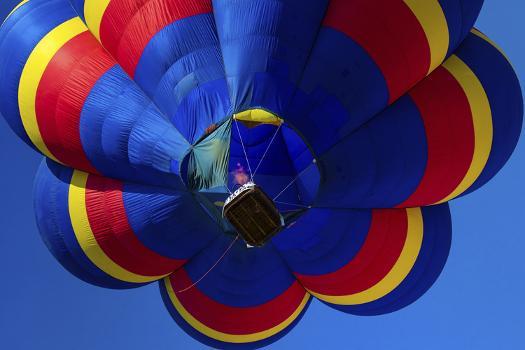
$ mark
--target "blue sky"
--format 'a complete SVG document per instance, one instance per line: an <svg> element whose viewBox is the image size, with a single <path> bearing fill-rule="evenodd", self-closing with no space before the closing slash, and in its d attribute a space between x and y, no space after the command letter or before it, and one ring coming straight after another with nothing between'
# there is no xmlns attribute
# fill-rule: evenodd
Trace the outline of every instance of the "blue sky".
<svg viewBox="0 0 525 350"><path fill-rule="evenodd" d="M289 335L270 348L275 349L427 349L516 349L525 347L525 264L523 260L525 243L525 138L522 138L511 160L495 179L483 188L467 197L451 202L454 228L452 251L445 270L433 288L416 303L396 313L377 317L355 317L332 310L318 302L314 302L301 322ZM163 305L156 284L130 291L116 291L100 289L86 284L68 274L52 257L43 244L36 229L32 207L32 180L41 158L15 137L0 117L0 229L0 348L13 350L24 349L85 350L90 349L201 349L206 348L183 333L172 320ZM476 26L498 43L510 57L521 79L525 83L525 41L522 36L525 4L522 0L487 0ZM4 17L19 0L1 0L0 19Z"/></svg>

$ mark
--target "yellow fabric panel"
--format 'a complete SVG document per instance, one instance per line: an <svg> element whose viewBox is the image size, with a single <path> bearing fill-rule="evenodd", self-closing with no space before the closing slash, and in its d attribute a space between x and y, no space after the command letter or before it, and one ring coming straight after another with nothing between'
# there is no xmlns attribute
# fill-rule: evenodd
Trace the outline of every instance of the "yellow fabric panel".
<svg viewBox="0 0 525 350"><path fill-rule="evenodd" d="M22 122L28 136L37 149L45 155L53 160L58 161L50 152L42 138L38 125L35 107L37 90L41 79L49 63L60 48L73 38L88 30L80 19L76 17L61 24L48 33L36 46L33 50L26 63L22 72L19 84L18 95L19 108Z"/></svg>
<svg viewBox="0 0 525 350"><path fill-rule="evenodd" d="M409 7L420 23L425 33L430 47L431 55L431 62L428 74L438 67L444 60L448 51L449 45L449 33L448 26L445 15L441 6L437 0L404 0L405 4Z"/></svg>
<svg viewBox="0 0 525 350"><path fill-rule="evenodd" d="M407 235L404 246L398 259L392 268L384 278L375 285L364 291L350 295L342 296L332 296L315 293L309 290L310 294L326 302L339 305L355 305L362 304L374 301L383 297L392 291L404 280L411 270L415 263L421 248L423 237L423 218L420 208L406 208L408 222Z"/></svg>
<svg viewBox="0 0 525 350"><path fill-rule="evenodd" d="M84 17L87 25L90 30L100 42L100 28L103 16L111 0L85 0L84 7Z"/></svg>
<svg viewBox="0 0 525 350"><path fill-rule="evenodd" d="M293 314L288 317L284 322L268 330L252 334L238 335L223 333L215 330L205 325L191 315L179 301L170 283L169 277L164 279L165 286L171 301L173 305L186 322L196 330L209 337L220 341L232 343L245 343L259 341L270 337L280 332L290 325L301 313L309 300L310 296L307 292L300 304Z"/></svg>
<svg viewBox="0 0 525 350"><path fill-rule="evenodd" d="M492 146L493 135L492 114L489 99L481 83L472 70L456 55L452 55L443 65L454 77L458 82L467 96L473 119L475 147L472 162L464 178L454 191L438 203L446 202L458 196L469 188L477 179L481 174L489 158Z"/></svg>
<svg viewBox="0 0 525 350"><path fill-rule="evenodd" d="M249 123L260 124L269 124L278 126L282 124L283 120L271 113L261 109L250 109L234 115L235 120Z"/></svg>
<svg viewBox="0 0 525 350"><path fill-rule="evenodd" d="M68 194L69 212L73 229L77 240L84 253L95 265L109 275L117 279L128 282L137 283L144 283L159 280L167 275L157 276L144 276L138 275L127 270L117 264L107 256L97 242L92 231L87 214L86 203L86 185L89 174L81 171L75 170L73 174Z"/></svg>

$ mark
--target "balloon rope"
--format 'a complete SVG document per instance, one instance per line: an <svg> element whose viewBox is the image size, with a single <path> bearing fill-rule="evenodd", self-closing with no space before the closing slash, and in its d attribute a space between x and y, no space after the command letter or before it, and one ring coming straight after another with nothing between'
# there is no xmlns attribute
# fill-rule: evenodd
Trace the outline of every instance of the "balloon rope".
<svg viewBox="0 0 525 350"><path fill-rule="evenodd" d="M285 205L293 206L307 209L312 207L306 205L294 203L291 203L279 201L274 201L275 203Z"/></svg>
<svg viewBox="0 0 525 350"><path fill-rule="evenodd" d="M252 181L253 179L253 178L256 174L258 170L266 156L278 133L282 125L282 123L280 123L273 136L264 153L255 170L253 174Z"/></svg>
<svg viewBox="0 0 525 350"><path fill-rule="evenodd" d="M208 271L195 282L189 286L183 289L176 292L177 294L185 292L191 289L195 286L207 276L222 260L231 249L235 243L239 238L238 234L235 239L231 242L229 246L222 255Z"/></svg>
<svg viewBox="0 0 525 350"><path fill-rule="evenodd" d="M245 157L248 167L250 174L250 178L253 179L253 174L251 169L249 160L247 154L246 150L240 130L238 124L237 120L235 123L238 133L241 143Z"/></svg>
<svg viewBox="0 0 525 350"><path fill-rule="evenodd" d="M310 168L308 165L305 169L304 169L298 174L296 176L286 187L273 198L274 203L275 202L277 198L278 198L300 177L304 172ZM316 163L316 161L317 160L313 159L313 163Z"/></svg>

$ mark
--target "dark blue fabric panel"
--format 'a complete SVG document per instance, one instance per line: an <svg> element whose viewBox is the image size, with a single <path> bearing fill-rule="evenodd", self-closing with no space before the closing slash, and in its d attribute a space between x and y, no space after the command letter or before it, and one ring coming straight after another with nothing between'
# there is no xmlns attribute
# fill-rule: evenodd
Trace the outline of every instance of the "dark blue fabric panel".
<svg viewBox="0 0 525 350"><path fill-rule="evenodd" d="M261 248L248 248L242 239L238 239L234 246L223 259L196 287L210 298L219 303L234 307L247 307L260 305L269 302L283 293L295 282L295 278L279 255L271 245L267 245ZM196 281L204 275L217 261L226 250L235 237L228 235L220 235L211 245L191 259L184 267L192 280Z"/></svg>
<svg viewBox="0 0 525 350"><path fill-rule="evenodd" d="M313 157L312 151L304 141L301 136L289 127L286 126L281 129L281 136L285 145L286 146L291 163L298 177L294 185L297 188L299 197L299 202L310 204L313 202L317 194L321 179L321 175L319 169L315 163L316 161Z"/></svg>
<svg viewBox="0 0 525 350"><path fill-rule="evenodd" d="M484 0L439 0L447 21L449 32L449 38L450 36L448 54L450 56L453 52L467 35L473 26L478 16L483 4Z"/></svg>
<svg viewBox="0 0 525 350"><path fill-rule="evenodd" d="M268 195L273 198L286 188L291 181L295 179L294 183L290 186L277 198L281 202L297 204L310 204L316 194L320 178L319 172L316 166L312 166L313 157L310 150L298 134L284 123L279 129L273 125L260 125L254 128L248 128L242 123L234 123L232 127L232 137L230 146L229 177L229 185L232 190L236 187L236 174L242 169L249 178L250 170L255 173L254 181L263 188ZM250 166L249 168L243 150L243 142L245 147ZM286 210L290 208L278 203L279 208ZM304 169L310 166L308 172ZM299 206L292 209L301 209Z"/></svg>
<svg viewBox="0 0 525 350"><path fill-rule="evenodd" d="M79 17L85 22L84 9L85 0L68 0L76 11Z"/></svg>
<svg viewBox="0 0 525 350"><path fill-rule="evenodd" d="M144 186L126 183L123 190L123 200L130 225L137 238L147 247L161 255L175 259L188 259L208 245L218 234L223 234L219 226L203 212L193 196L188 192L181 192L158 187Z"/></svg>
<svg viewBox="0 0 525 350"><path fill-rule="evenodd" d="M274 139L273 137L277 132L277 127L272 125L261 125L254 128L248 128L241 123L236 122L232 127L230 151L232 159L230 163L232 167L231 170L234 170L238 161L247 169L246 159L242 148L241 139L245 147L252 171L255 171L259 163L260 165L257 173L262 175L285 176L293 176L296 172L290 159L288 153L288 148L280 134L282 133L280 129ZM264 160L260 162L263 156L266 150L268 150ZM270 144L273 138L273 142Z"/></svg>
<svg viewBox="0 0 525 350"><path fill-rule="evenodd" d="M281 114L292 94L283 94L283 89L286 85L298 83L318 32L328 1L324 0L310 0L307 7L303 0L213 0L215 18L224 59L224 63L231 94L234 112L256 107L265 107ZM276 89L268 89L258 84L263 84Z"/></svg>
<svg viewBox="0 0 525 350"><path fill-rule="evenodd" d="M282 116L286 119L288 116L287 109L297 89L296 84L290 81L290 70L286 64L274 59L269 59L268 67L265 73L255 73L253 79L253 84L251 92L251 99L250 106L258 107L262 107Z"/></svg>
<svg viewBox="0 0 525 350"><path fill-rule="evenodd" d="M370 210L354 210L332 209L313 208L306 213L293 225L280 233L271 240L273 244L294 273L309 275L321 275L333 272L348 264L359 251L366 239L372 218Z"/></svg>
<svg viewBox="0 0 525 350"><path fill-rule="evenodd" d="M289 127L285 125L281 129L280 136L286 148L293 167L295 171L295 173L299 173L307 167L310 166L313 160L313 156L311 151L308 146L296 132Z"/></svg>
<svg viewBox="0 0 525 350"><path fill-rule="evenodd" d="M37 223L41 236L49 250L55 257L67 270L78 278L88 283L107 288L121 289L137 287L143 285L124 282L111 277L94 265L83 252L76 239L71 223L69 215L68 199L69 185L72 176L73 170L62 166L49 160L43 160L35 179L34 196L34 204Z"/></svg>
<svg viewBox="0 0 525 350"><path fill-rule="evenodd" d="M411 271L401 284L391 292L385 296L375 301L365 304L349 306L343 306L326 304L343 312L364 316L384 314L396 311L412 303L421 297L436 281L444 267L450 250L452 229L449 209L448 204L422 208L424 224L424 234L422 246L417 259Z"/></svg>
<svg viewBox="0 0 525 350"><path fill-rule="evenodd" d="M21 139L29 145L34 148L23 126L20 115L18 101L18 88L22 72L26 62L34 48L46 34L62 23L76 16L75 12L69 5L66 0L32 0L22 6L10 16L0 28L0 52L5 53L0 56L0 98L0 111L10 126ZM23 34L24 40L19 40Z"/></svg>
<svg viewBox="0 0 525 350"><path fill-rule="evenodd" d="M300 90L295 96L291 107L286 116L289 120L306 138L317 154L321 154L345 136L371 118L388 104L388 91L386 82L380 70L369 55L355 42L344 34L330 28L323 28L320 32L303 77L300 84Z"/></svg>
<svg viewBox="0 0 525 350"><path fill-rule="evenodd" d="M489 100L492 114L493 132L493 143L488 162L480 176L465 194L474 191L489 181L503 167L510 157L518 142L522 127L523 119L523 99L519 81L511 65L503 55L491 44L474 34L470 34L458 49L456 55L460 58L471 68L482 84Z"/></svg>
<svg viewBox="0 0 525 350"><path fill-rule="evenodd" d="M427 160L427 147L425 130L419 111L409 96L404 96L375 118L325 153L321 158L320 165L324 177L316 203L319 206L354 208L388 208L396 206L410 196L417 187L424 174Z"/></svg>

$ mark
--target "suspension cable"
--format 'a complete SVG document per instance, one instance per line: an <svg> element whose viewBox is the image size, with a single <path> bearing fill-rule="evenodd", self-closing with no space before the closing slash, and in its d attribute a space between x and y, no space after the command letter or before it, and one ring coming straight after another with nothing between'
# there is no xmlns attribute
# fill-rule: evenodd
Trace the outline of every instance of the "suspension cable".
<svg viewBox="0 0 525 350"><path fill-rule="evenodd" d="M281 122L277 128L270 141L270 142L267 147L254 172L252 179L253 181L253 178L256 174L258 170L266 156L278 133L281 128L282 124Z"/></svg>
<svg viewBox="0 0 525 350"><path fill-rule="evenodd" d="M274 201L275 203L285 205L298 207L308 209L312 207L303 204L291 203L280 201Z"/></svg>
<svg viewBox="0 0 525 350"><path fill-rule="evenodd" d="M250 174L250 178L253 179L253 174L251 169L249 160L247 154L246 150L240 130L237 121L235 121L235 123L238 133L241 143L244 154L248 167Z"/></svg>
<svg viewBox="0 0 525 350"><path fill-rule="evenodd" d="M225 251L222 255L207 272L203 275L195 282L189 286L183 289L176 292L177 294L185 292L191 289L195 286L207 276L222 260L231 249L236 242L239 238L238 234L234 240L233 240Z"/></svg>
<svg viewBox="0 0 525 350"><path fill-rule="evenodd" d="M294 179L292 179L290 183L273 198L273 201L277 201L275 200L280 197L297 179L307 170L311 167L309 166L308 166L300 172L300 173L296 175ZM316 163L316 161L317 160L313 159L313 163Z"/></svg>

